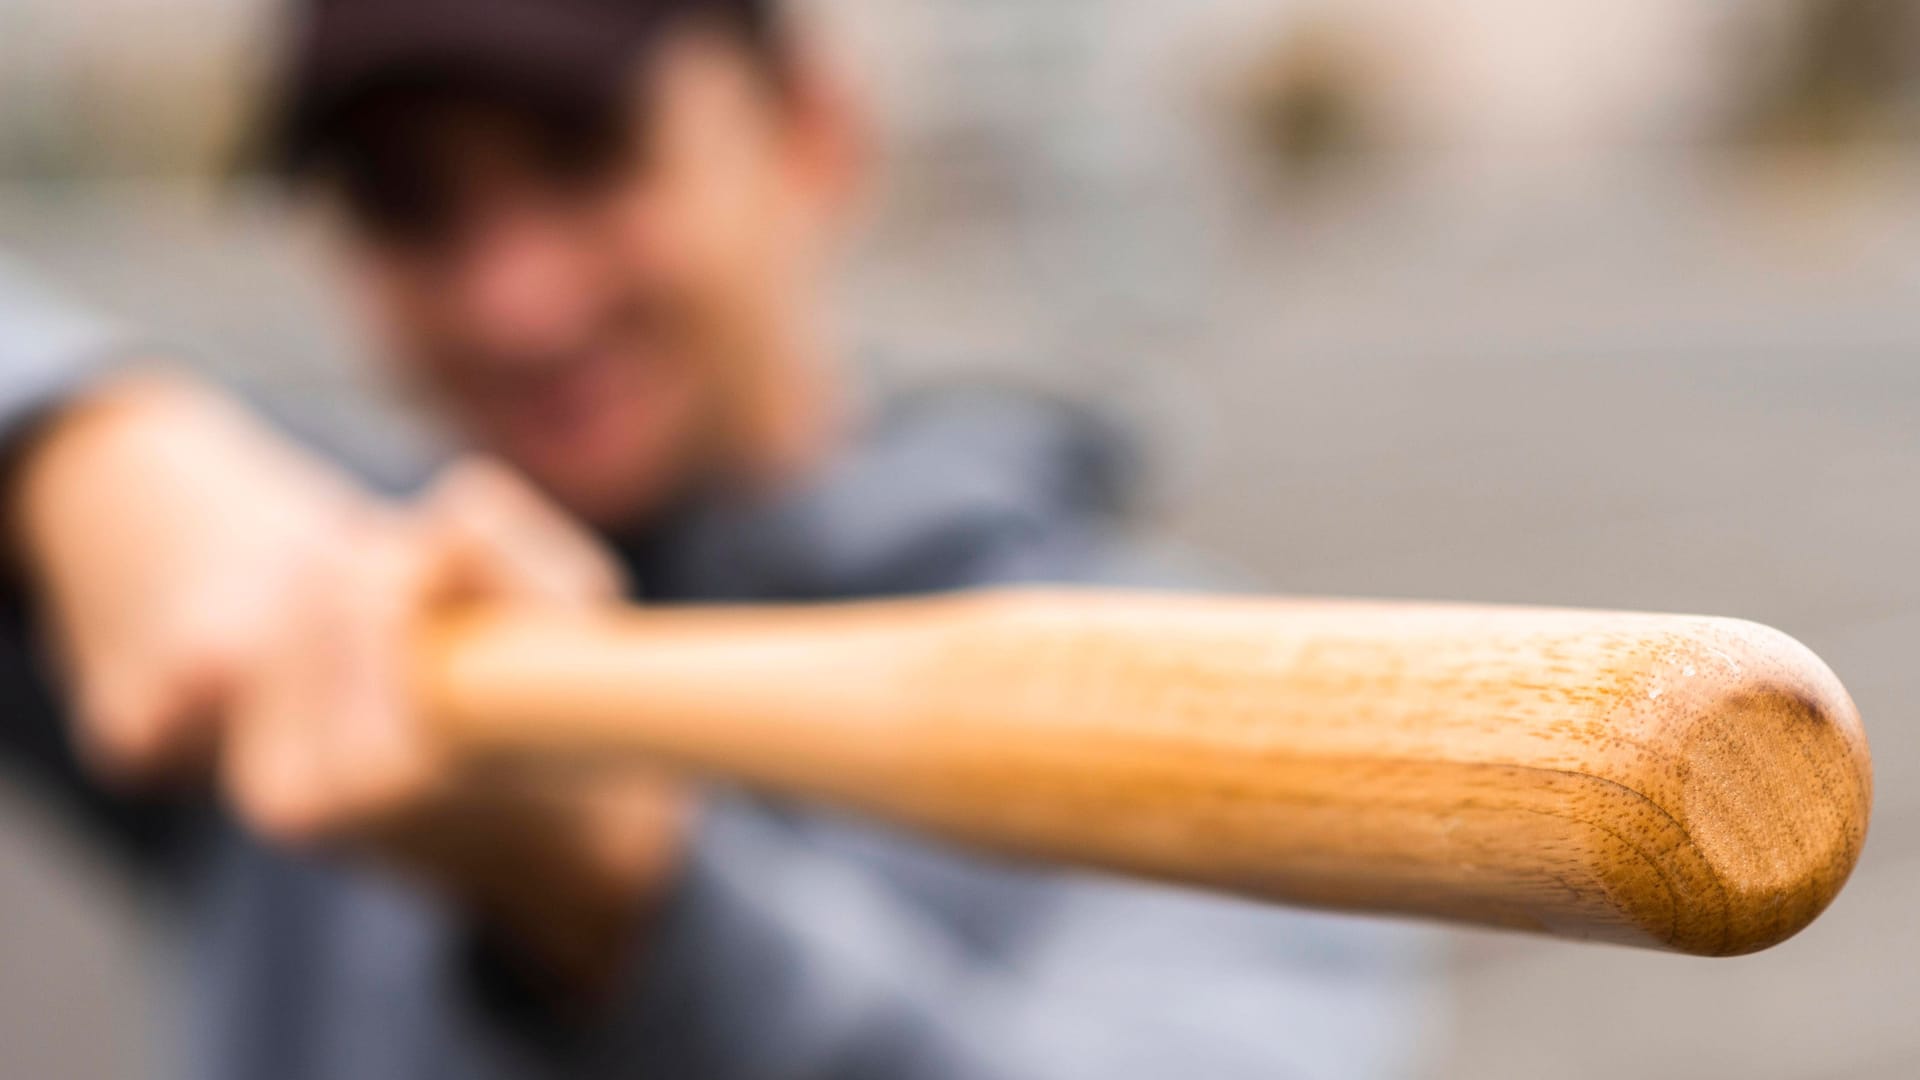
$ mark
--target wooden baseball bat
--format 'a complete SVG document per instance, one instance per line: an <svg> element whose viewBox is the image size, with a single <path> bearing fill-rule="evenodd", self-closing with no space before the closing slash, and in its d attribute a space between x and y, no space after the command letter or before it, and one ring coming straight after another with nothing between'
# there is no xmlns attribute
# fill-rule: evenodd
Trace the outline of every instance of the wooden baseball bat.
<svg viewBox="0 0 1920 1080"><path fill-rule="evenodd" d="M925 599L794 607L633 610L586 616L469 612L437 627L424 650L423 694L455 746L495 754L637 751L670 765L876 816L993 850L1202 885L1308 906L1425 916L1710 955L1745 954L1785 940L1819 915L1845 882L1865 839L1872 790L1867 746L1854 704L1827 666L1792 638L1756 624L1712 618L1380 603L1299 601L1063 590L989 592Z"/></svg>

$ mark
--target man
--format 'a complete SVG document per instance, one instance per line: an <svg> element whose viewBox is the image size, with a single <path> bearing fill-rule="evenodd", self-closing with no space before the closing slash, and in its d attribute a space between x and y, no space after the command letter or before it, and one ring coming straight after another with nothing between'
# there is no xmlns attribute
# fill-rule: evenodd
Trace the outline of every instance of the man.
<svg viewBox="0 0 1920 1080"><path fill-rule="evenodd" d="M974 396L858 413L820 304L841 222L859 185L859 133L847 99L762 0L316 0L304 9L270 141L279 165L336 216L346 267L401 374L488 460L459 465L412 503L383 503L185 376L127 373L138 348L14 284L0 287L0 421L7 431L6 518L18 583L0 666L7 743L123 850L170 885L191 925L197 1012L191 1074L216 1077L1093 1077L1371 1075L1404 1070L1417 1013L1416 958L1383 930L977 862L882 833L624 770L568 775L485 772L441 757L409 706L404 658L418 619L451 602L580 605L627 593L650 602L818 599L1113 574L1118 457L1098 424L1049 405ZM44 645L57 656L57 695L35 659Z"/></svg>

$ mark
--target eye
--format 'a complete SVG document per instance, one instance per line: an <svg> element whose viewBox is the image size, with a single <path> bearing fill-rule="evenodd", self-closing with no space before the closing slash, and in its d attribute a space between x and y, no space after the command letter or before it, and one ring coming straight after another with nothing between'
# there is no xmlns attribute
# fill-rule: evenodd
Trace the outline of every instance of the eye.
<svg viewBox="0 0 1920 1080"><path fill-rule="evenodd" d="M625 130L617 117L580 115L557 120L540 128L534 155L542 178L554 191L574 196L592 195L611 187L641 165L636 152L642 141L635 135Z"/></svg>
<svg viewBox="0 0 1920 1080"><path fill-rule="evenodd" d="M400 186L366 188L352 195L353 210L359 226L382 247L417 254L443 253L454 247L453 213L444 200L418 189L417 185L403 182Z"/></svg>

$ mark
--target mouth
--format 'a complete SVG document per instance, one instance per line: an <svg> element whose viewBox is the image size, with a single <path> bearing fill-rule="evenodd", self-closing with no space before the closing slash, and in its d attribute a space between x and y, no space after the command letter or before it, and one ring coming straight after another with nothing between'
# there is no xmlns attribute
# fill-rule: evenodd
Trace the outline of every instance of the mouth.
<svg viewBox="0 0 1920 1080"><path fill-rule="evenodd" d="M606 351L596 351L545 363L534 370L524 370L494 381L487 393L489 412L500 417L511 431L521 435L553 437L592 423L593 417L622 387L622 365ZM632 366L650 369L657 366L651 362Z"/></svg>
<svg viewBox="0 0 1920 1080"><path fill-rule="evenodd" d="M560 465L605 457L632 443L641 432L658 429L666 420L676 394L678 367L662 352L607 348L587 351L492 375L476 393L481 432L504 455L527 466Z"/></svg>

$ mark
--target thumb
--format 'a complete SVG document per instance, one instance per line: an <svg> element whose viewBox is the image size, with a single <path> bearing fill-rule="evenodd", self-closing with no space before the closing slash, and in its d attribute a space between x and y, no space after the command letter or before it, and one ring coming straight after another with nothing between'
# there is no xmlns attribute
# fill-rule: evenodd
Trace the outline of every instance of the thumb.
<svg viewBox="0 0 1920 1080"><path fill-rule="evenodd" d="M437 535L450 563L446 568L446 590L456 596L488 598L551 607L576 607L600 603L617 597L624 591L621 571L602 545L511 470L485 459L469 459L451 467L423 505L426 526Z"/></svg>

